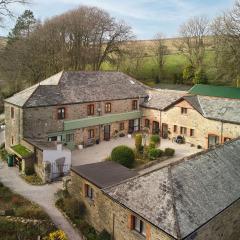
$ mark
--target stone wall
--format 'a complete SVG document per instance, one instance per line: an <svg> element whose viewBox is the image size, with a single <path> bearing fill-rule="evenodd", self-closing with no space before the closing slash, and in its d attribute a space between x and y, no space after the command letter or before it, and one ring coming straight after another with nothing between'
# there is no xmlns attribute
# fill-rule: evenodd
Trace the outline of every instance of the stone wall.
<svg viewBox="0 0 240 240"><path fill-rule="evenodd" d="M87 105L94 104L94 109L95 109L93 117L95 116L99 116L98 109L101 109L100 115L105 115L105 103L111 103L111 114L119 113L128 112L132 111L132 103L133 99L129 99L125 100L119 100L102 102L98 102L79 104L75 104L60 106L43 107L35 108L30 108L24 109L24 122L23 127L24 133L24 137L28 138L47 139L47 134L50 133L60 132L63 131L63 120L57 120L57 112L58 108L63 107L65 108L65 112L66 116L65 120L74 120L88 117L87 114Z"/></svg>
<svg viewBox="0 0 240 240"><path fill-rule="evenodd" d="M23 120L22 122L23 117L23 113L22 109L13 105L5 103L5 121L6 125L5 132L6 139L5 140L6 149L9 151L11 146L13 146L19 144L21 139L22 139L22 134L23 134L22 130ZM15 109L14 110L14 116L12 119L11 114L11 108Z"/></svg>
<svg viewBox="0 0 240 240"><path fill-rule="evenodd" d="M79 176L75 173L71 172L72 181L71 185L70 192L73 196L80 200L85 204L87 211L86 220L99 232L105 229L112 235L114 235L114 240L137 240L141 239L154 240L172 240L172 238L166 234L149 223L142 219L146 224L146 237L144 237L135 231L130 228L129 224L129 220L133 212L123 207L119 204L112 200L106 195L97 187ZM86 184L90 185L94 190L94 201L87 198L84 193L84 185Z"/></svg>
<svg viewBox="0 0 240 240"><path fill-rule="evenodd" d="M199 230L195 232L185 239L188 240L239 240L240 238L240 200L239 200L233 204L228 208L214 218L206 224L202 226Z"/></svg>

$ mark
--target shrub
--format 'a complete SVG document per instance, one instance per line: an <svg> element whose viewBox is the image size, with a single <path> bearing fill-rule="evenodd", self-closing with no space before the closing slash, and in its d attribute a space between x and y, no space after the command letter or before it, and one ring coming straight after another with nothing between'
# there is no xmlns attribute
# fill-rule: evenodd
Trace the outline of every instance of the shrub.
<svg viewBox="0 0 240 240"><path fill-rule="evenodd" d="M126 146L122 145L117 147L116 147L112 150L111 157L112 161L114 161L120 164L121 164L126 167L132 167L135 159L134 151L130 148Z"/></svg>
<svg viewBox="0 0 240 240"><path fill-rule="evenodd" d="M154 142L150 142L148 147L150 148L148 149L155 149L156 148L156 144Z"/></svg>
<svg viewBox="0 0 240 240"><path fill-rule="evenodd" d="M50 233L48 237L44 238L44 240L67 240L67 238L65 234L62 230L57 230L57 231Z"/></svg>
<svg viewBox="0 0 240 240"><path fill-rule="evenodd" d="M16 211L16 216L17 216L29 219L39 219L44 220L48 219L48 217L45 212L43 212L40 208L36 206L28 205L29 206L24 206L20 207L14 211Z"/></svg>
<svg viewBox="0 0 240 240"><path fill-rule="evenodd" d="M140 134L136 134L135 139L135 145L137 152L140 152L142 149L142 135Z"/></svg>
<svg viewBox="0 0 240 240"><path fill-rule="evenodd" d="M163 155L163 151L161 149L157 149L153 148L149 150L149 158L152 160L154 160L162 156Z"/></svg>
<svg viewBox="0 0 240 240"><path fill-rule="evenodd" d="M154 144L159 144L160 142L160 136L158 135L152 135L150 139L150 141L156 143Z"/></svg>
<svg viewBox="0 0 240 240"><path fill-rule="evenodd" d="M166 148L164 154L167 156L173 156L175 154L175 150L171 148Z"/></svg>
<svg viewBox="0 0 240 240"><path fill-rule="evenodd" d="M8 154L6 150L4 149L6 148L1 148L0 151L0 157L3 161L7 161L7 158Z"/></svg>
<svg viewBox="0 0 240 240"><path fill-rule="evenodd" d="M105 230L103 230L99 235L97 238L97 240L111 240L111 235Z"/></svg>

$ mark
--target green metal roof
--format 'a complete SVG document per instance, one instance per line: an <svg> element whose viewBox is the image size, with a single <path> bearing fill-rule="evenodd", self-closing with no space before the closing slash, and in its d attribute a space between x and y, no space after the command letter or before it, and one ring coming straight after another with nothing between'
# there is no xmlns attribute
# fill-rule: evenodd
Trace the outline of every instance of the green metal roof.
<svg viewBox="0 0 240 240"><path fill-rule="evenodd" d="M74 129L83 128L87 127L100 125L107 124L114 122L141 118L141 112L139 111L132 111L134 112L129 112L117 114L109 114L97 117L90 117L81 119L66 121L64 121L64 129L65 131Z"/></svg>
<svg viewBox="0 0 240 240"><path fill-rule="evenodd" d="M194 86L189 90L189 92L190 94L206 96L218 97L236 99L240 99L240 88L229 87L223 86L216 86L210 85L198 84Z"/></svg>

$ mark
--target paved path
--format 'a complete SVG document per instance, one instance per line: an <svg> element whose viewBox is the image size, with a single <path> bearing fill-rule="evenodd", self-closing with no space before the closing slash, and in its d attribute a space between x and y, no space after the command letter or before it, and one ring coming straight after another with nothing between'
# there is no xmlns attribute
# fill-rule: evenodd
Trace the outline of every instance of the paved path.
<svg viewBox="0 0 240 240"><path fill-rule="evenodd" d="M23 180L19 177L18 172L16 168L9 168L4 164L0 161L0 180L4 185L8 187L15 192L40 205L48 214L56 226L64 231L67 235L70 240L82 240L82 239L77 232L66 219L62 214L55 206L54 194L57 190L61 188L61 183L59 182L48 185L38 186L33 186L28 184Z"/></svg>

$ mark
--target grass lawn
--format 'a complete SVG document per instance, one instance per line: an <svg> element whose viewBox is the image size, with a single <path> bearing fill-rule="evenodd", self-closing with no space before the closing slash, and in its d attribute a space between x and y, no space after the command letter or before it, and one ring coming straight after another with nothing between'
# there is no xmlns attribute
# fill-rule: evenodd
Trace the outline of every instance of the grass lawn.
<svg viewBox="0 0 240 240"><path fill-rule="evenodd" d="M56 231L56 228L46 213L37 205L27 200L21 196L12 192L0 182L0 211L2 214L5 210L5 216L0 216L0 239L9 240L23 239L32 240L36 240L38 236L45 237L51 232Z"/></svg>

